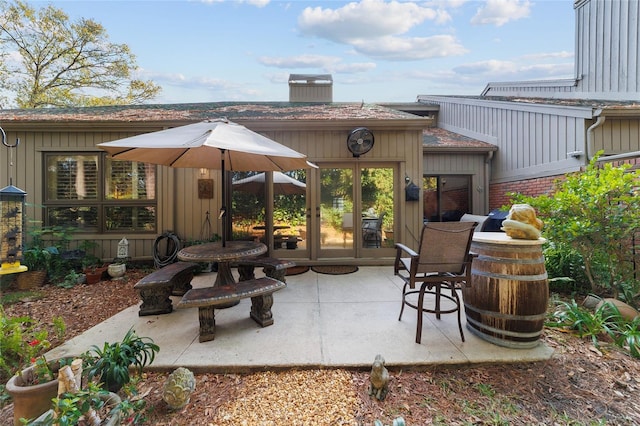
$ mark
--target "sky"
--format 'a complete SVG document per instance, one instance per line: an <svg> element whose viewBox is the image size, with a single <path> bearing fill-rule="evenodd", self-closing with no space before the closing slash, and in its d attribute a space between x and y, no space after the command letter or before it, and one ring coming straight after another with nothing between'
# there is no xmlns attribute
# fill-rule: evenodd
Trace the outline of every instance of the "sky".
<svg viewBox="0 0 640 426"><path fill-rule="evenodd" d="M479 95L488 82L572 78L574 72L575 18L572 0L441 0L407 1L367 0L358 1L204 0L165 1L161 0L80 1L59 0L48 2L28 1L34 8L51 4L67 13L70 19L91 18L104 26L112 43L126 43L136 56L139 78L152 80L163 88L162 93L151 103L180 103L234 101L288 101L288 78L290 74L331 74L333 79L333 101L338 102L414 102L418 95Z"/></svg>

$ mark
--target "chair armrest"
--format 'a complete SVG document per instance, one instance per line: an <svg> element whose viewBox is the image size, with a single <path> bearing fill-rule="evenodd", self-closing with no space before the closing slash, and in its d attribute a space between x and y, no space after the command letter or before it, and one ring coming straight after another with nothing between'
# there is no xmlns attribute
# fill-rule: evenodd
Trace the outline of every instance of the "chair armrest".
<svg viewBox="0 0 640 426"><path fill-rule="evenodd" d="M415 251L405 245L400 243L395 244L396 251L396 255L394 265L394 275L398 275L400 270L405 270L407 269L402 262L402 256L403 252L408 254L412 259L417 257L419 255Z"/></svg>
<svg viewBox="0 0 640 426"><path fill-rule="evenodd" d="M414 256L418 256L418 253L417 253L413 250L405 245L400 243L396 243L395 246L399 253L406 252L409 256L413 257Z"/></svg>

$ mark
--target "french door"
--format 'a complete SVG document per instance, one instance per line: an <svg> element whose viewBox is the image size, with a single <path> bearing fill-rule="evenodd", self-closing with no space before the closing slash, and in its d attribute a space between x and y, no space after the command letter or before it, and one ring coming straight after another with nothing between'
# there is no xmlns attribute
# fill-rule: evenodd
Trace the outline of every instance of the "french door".
<svg viewBox="0 0 640 426"><path fill-rule="evenodd" d="M396 194L397 168L390 164L328 164L319 164L319 169L313 171L317 179L314 185L316 189L311 225L313 238L312 257L319 259L326 258L383 257L392 255L396 210Z"/></svg>
<svg viewBox="0 0 640 426"><path fill-rule="evenodd" d="M397 165L388 163L324 163L316 169L285 172L288 179L282 182L283 177L269 172L265 174L234 172L230 186L232 191L232 239L258 239L268 245L271 253L276 257L314 260L330 258L372 258L393 256L395 220L397 216L398 178Z"/></svg>

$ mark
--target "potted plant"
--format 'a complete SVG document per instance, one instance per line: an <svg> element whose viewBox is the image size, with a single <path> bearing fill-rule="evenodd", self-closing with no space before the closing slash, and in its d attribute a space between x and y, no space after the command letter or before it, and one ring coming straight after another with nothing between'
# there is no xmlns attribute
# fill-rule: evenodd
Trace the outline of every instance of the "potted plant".
<svg viewBox="0 0 640 426"><path fill-rule="evenodd" d="M117 394L103 390L97 384L89 382L86 387L75 392L66 392L59 396L53 399L52 407L39 416L32 424L41 426L46 425L63 425L68 426L81 424L81 420L84 419L91 424L99 424L102 426L111 426L120 425L122 414L121 406L122 400ZM103 421L101 417L105 417Z"/></svg>
<svg viewBox="0 0 640 426"><path fill-rule="evenodd" d="M98 244L92 240L85 240L80 243L79 248L81 250L85 253L81 263L82 267L82 272L86 275L86 284L94 284L100 281L107 270L107 266L103 264L102 260L94 253L98 247Z"/></svg>
<svg viewBox="0 0 640 426"><path fill-rule="evenodd" d="M116 280L121 279L124 277L126 270L126 259L120 259L116 258L112 263L108 265L107 273L112 279Z"/></svg>
<svg viewBox="0 0 640 426"><path fill-rule="evenodd" d="M50 408L53 398L57 397L58 385L57 373L60 368L67 360L60 360L48 362L43 356L36 358L34 364L22 370L15 375L6 383L5 390L11 397L13 401L14 419L14 425L22 425L21 419L32 419L47 411Z"/></svg>
<svg viewBox="0 0 640 426"><path fill-rule="evenodd" d="M92 346L87 355L90 360L90 365L88 371L88 377L91 379L95 378L101 382L103 387L112 392L118 392L122 386L130 382L130 367L134 367L140 374L143 367L152 363L159 348L149 337L138 337L132 327L120 342L109 343L105 342L102 349L95 345Z"/></svg>
<svg viewBox="0 0 640 426"><path fill-rule="evenodd" d="M18 274L17 281L18 288L22 290L26 290L44 285L52 256L58 253L57 248L53 246L49 247L33 246L23 251L22 264L28 267L28 271Z"/></svg>

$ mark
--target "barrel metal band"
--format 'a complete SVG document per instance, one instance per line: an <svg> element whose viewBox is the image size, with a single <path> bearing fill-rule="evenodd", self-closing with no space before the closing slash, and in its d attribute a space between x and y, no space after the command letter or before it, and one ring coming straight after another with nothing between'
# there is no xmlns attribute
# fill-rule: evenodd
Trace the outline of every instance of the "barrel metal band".
<svg viewBox="0 0 640 426"><path fill-rule="evenodd" d="M469 324L467 324L467 329L473 334L477 336L482 339L494 344L505 347L519 349L530 349L535 347L539 345L539 340L536 340L528 342L507 341L507 340L497 338L484 333L478 330Z"/></svg>
<svg viewBox="0 0 640 426"><path fill-rule="evenodd" d="M543 257L526 259L519 259L499 257L492 256L488 256L480 254L473 261L482 261L492 263L522 264L538 264L543 265L545 261Z"/></svg>
<svg viewBox="0 0 640 426"><path fill-rule="evenodd" d="M538 320L546 318L546 312L538 314L528 315L519 315L507 314L499 312L481 309L475 306L472 306L465 302L464 307L470 311L479 313L479 314L502 319L513 320ZM469 320L471 318L466 318Z"/></svg>
<svg viewBox="0 0 640 426"><path fill-rule="evenodd" d="M491 278L512 280L515 281L539 281L545 280L549 277L546 272L542 274L532 275L518 275L504 274L500 274L493 272L488 272L472 269L472 275L482 276Z"/></svg>
<svg viewBox="0 0 640 426"><path fill-rule="evenodd" d="M495 328L479 322L474 320L470 318L467 318L467 321L481 329L485 329L489 332L508 336L512 337L525 338L535 338L541 335L542 330L535 332L515 332L502 329Z"/></svg>

